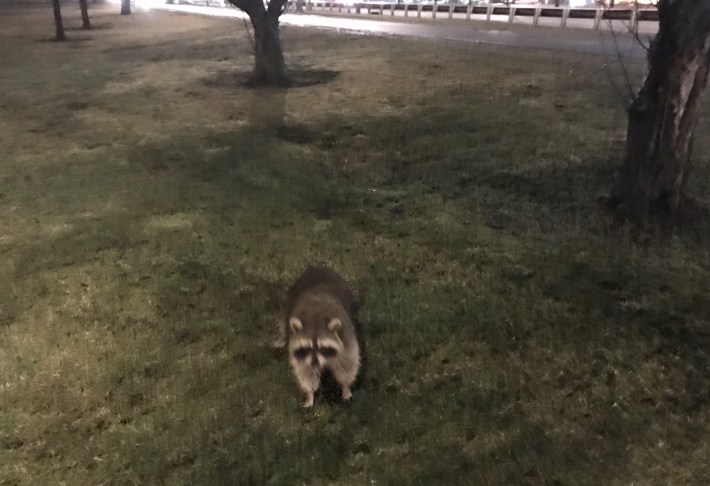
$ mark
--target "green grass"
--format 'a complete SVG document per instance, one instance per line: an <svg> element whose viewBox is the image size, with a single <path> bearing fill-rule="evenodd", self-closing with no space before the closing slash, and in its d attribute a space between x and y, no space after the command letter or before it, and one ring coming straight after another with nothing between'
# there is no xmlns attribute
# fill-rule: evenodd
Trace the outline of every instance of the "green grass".
<svg viewBox="0 0 710 486"><path fill-rule="evenodd" d="M67 44L46 42L53 30L48 8L0 9L0 321L0 484L566 484L706 484L710 479L710 327L710 265L706 225L680 229L670 236L647 235L642 244L623 228L614 228L600 204L620 163L625 121L624 105L611 84L621 82L613 59L418 40L380 38L283 28L286 57L299 87L289 90L250 90L238 84L251 70L250 48L239 22L157 13L120 17L116 6L93 9L94 32L69 31ZM351 280L364 300L361 316L367 363L351 404L343 405L319 395L313 410L305 411L283 354L270 350L284 290L306 265L327 262ZM708 121L704 118L698 130L693 191L706 197L710 190ZM79 25L77 9L65 8L68 26ZM636 81L644 69L640 63L629 67Z"/></svg>

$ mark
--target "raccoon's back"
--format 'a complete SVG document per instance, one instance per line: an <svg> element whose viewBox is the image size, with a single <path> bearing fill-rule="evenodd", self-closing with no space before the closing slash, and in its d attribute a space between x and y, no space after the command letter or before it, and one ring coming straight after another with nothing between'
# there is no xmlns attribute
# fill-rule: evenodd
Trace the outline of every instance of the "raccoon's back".
<svg viewBox="0 0 710 486"><path fill-rule="evenodd" d="M290 314L294 306L301 296L307 293L316 291L326 293L338 299L348 314L352 316L356 311L356 300L353 291L346 281L337 272L325 267L309 267L292 285L288 290L286 312Z"/></svg>

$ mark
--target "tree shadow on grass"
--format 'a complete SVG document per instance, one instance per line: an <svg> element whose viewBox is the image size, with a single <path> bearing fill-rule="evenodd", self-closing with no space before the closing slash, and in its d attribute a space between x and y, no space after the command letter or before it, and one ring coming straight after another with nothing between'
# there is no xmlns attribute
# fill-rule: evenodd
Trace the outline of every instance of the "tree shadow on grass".
<svg viewBox="0 0 710 486"><path fill-rule="evenodd" d="M279 90L284 88L262 88L251 83L252 72L250 71L231 69L222 69L201 80L206 86L218 88L229 88L237 86L249 87L259 91L269 90L270 89ZM292 82L292 89L310 87L329 83L335 80L341 73L337 71L319 69L288 69L287 74L290 78Z"/></svg>
<svg viewBox="0 0 710 486"><path fill-rule="evenodd" d="M560 207L574 207L584 197L593 194L594 188L598 190L605 186L606 182L610 181L615 169L615 165L606 161L592 160L585 163L570 165L553 165L547 168L527 170L502 170L493 172L476 180L461 181L460 185L464 190L468 184L476 184L489 187L505 193L509 196L527 199L531 202Z"/></svg>
<svg viewBox="0 0 710 486"><path fill-rule="evenodd" d="M621 165L621 154L609 143L608 152L590 145L571 153L563 144L559 150L549 149L551 133L544 124L527 126L523 138L512 132L495 132L480 116L460 110L456 103L431 111L425 102L424 107L410 107L402 113L348 120L334 114L309 124L287 125L279 129L279 137L293 143L315 147L329 160L351 160L370 169L359 174L361 185L395 189L417 183L426 194L440 194L443 199L465 201L472 198L496 230L511 227L508 213L523 209L545 230L554 230L567 222L577 224L581 221L598 224L608 230L611 218L607 205L608 196L617 171ZM698 245L706 245L710 240L710 223L707 210L699 205L686 222L681 221L670 233ZM343 166L332 165L329 170L346 178L350 177ZM657 235L662 244L668 234L661 231ZM484 195L490 202L481 201Z"/></svg>
<svg viewBox="0 0 710 486"><path fill-rule="evenodd" d="M614 211L610 206L609 192L622 162L616 156L606 159L592 159L575 164L557 164L543 169L523 170L517 169L495 171L476 180L466 180L461 182L460 186L463 191L483 186L493 189L506 195L509 200L518 200L528 204L547 208L544 214L592 216L612 222L614 217ZM631 228L633 236L639 245L654 244L666 245L672 242L673 237L681 237L688 243L701 248L710 243L710 207L707 202L689 199L691 203L677 215L670 219L653 222L647 226ZM624 226L625 221L616 221L611 227L621 230ZM551 221L539 221L543 227L554 227L555 223Z"/></svg>
<svg viewBox="0 0 710 486"><path fill-rule="evenodd" d="M65 27L65 31L87 32L107 30L113 28L113 24L109 22L105 22L103 23L92 23L90 29L85 29L82 27L76 27L72 26L68 27Z"/></svg>
<svg viewBox="0 0 710 486"><path fill-rule="evenodd" d="M86 43L93 40L94 38L90 36L75 37L71 36L67 36L64 40L58 41L55 37L49 38L43 38L35 40L35 42L42 43L50 43L65 44L72 47L77 47L81 46ZM70 30L69 28L64 30Z"/></svg>
<svg viewBox="0 0 710 486"><path fill-rule="evenodd" d="M293 83L294 88L310 87L330 83L339 77L340 73L339 71L328 70L324 69L315 69L298 68L294 69L289 69L288 73Z"/></svg>

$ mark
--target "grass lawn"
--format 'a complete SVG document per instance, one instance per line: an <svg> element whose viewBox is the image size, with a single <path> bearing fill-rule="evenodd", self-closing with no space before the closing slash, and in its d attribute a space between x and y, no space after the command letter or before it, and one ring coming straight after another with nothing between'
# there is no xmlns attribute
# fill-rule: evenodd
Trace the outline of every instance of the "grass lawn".
<svg viewBox="0 0 710 486"><path fill-rule="evenodd" d="M54 44L51 7L0 9L0 485L422 484L677 485L710 483L710 254L707 224L633 239L628 230L613 227L600 204L621 161L625 122L621 70L613 58L282 28L286 57L298 87L290 90L250 90L241 84L251 70L250 44L239 21L153 12L120 17L117 6L92 8L93 32L80 32L78 5L64 6L69 42ZM305 411L284 355L271 349L284 290L306 265L325 262L351 280L364 301L361 316L367 363L351 403L344 405L319 394L314 409ZM697 131L693 192L710 195L710 124L706 116ZM633 83L641 79L643 64L628 65Z"/></svg>

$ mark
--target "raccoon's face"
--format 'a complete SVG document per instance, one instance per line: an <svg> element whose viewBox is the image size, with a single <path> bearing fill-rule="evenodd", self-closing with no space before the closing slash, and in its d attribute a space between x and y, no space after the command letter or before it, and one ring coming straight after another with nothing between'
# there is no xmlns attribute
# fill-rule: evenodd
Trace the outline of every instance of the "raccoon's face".
<svg viewBox="0 0 710 486"><path fill-rule="evenodd" d="M332 322L327 326L330 335L310 338L301 334L303 327L302 323L296 318L292 318L290 323L291 327L294 332L289 348L294 360L300 363L306 364L315 368L321 368L325 366L332 360L337 358L342 351L342 343L335 333L340 324L339 319L333 319L339 324L331 326Z"/></svg>

